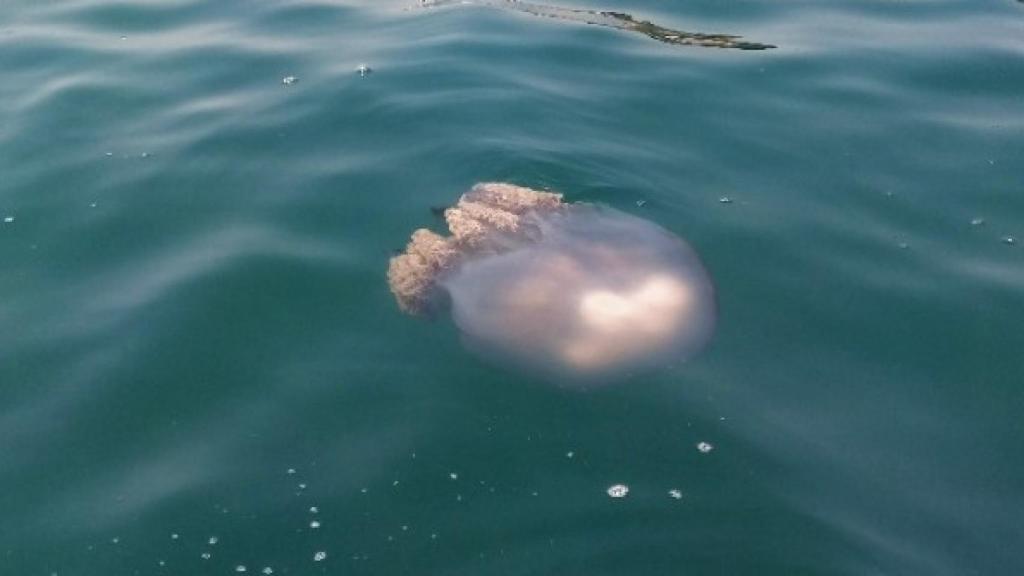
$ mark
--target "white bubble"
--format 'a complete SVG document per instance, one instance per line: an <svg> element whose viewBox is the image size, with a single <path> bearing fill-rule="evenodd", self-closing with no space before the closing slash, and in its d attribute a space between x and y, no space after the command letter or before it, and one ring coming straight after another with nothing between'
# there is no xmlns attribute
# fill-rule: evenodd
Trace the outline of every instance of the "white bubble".
<svg viewBox="0 0 1024 576"><path fill-rule="evenodd" d="M628 495L629 487L623 484L617 484L612 486L607 489L607 493L610 497L615 498L622 498Z"/></svg>

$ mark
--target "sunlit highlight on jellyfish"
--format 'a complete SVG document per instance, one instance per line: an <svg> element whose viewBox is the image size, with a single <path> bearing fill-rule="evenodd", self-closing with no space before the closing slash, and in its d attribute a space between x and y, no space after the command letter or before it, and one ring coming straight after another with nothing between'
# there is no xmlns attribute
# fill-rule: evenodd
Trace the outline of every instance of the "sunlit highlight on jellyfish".
<svg viewBox="0 0 1024 576"><path fill-rule="evenodd" d="M391 259L388 278L401 310L418 315L447 305L467 347L485 358L560 382L584 384L606 382L689 358L707 342L714 329L716 310L713 285L698 256L684 241L651 222L606 207L563 203L561 195L505 184L478 184L444 214L451 236L417 229L404 253Z"/></svg>

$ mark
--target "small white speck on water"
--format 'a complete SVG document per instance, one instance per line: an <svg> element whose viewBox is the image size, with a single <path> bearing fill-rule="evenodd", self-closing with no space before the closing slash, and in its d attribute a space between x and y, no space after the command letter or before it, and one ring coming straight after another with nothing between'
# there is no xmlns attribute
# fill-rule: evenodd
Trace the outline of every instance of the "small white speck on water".
<svg viewBox="0 0 1024 576"><path fill-rule="evenodd" d="M301 483L297 485L299 490L304 490L307 488L307 484L303 483Z"/></svg>
<svg viewBox="0 0 1024 576"><path fill-rule="evenodd" d="M309 512L313 514L317 514L319 511L318 507L316 506L312 506L309 508Z"/></svg>
<svg viewBox="0 0 1024 576"><path fill-rule="evenodd" d="M8 216L3 219L4 223L13 223L15 220L16 219L12 216Z"/></svg>
<svg viewBox="0 0 1024 576"><path fill-rule="evenodd" d="M247 570L246 566L242 565L238 565L235 567L235 571L239 573L243 573L247 571Z"/></svg>
<svg viewBox="0 0 1024 576"><path fill-rule="evenodd" d="M123 36L120 36L120 40L123 41L127 40L129 38L125 35L121 35Z"/></svg>
<svg viewBox="0 0 1024 576"><path fill-rule="evenodd" d="M985 224L985 219L981 217L976 217L971 219L970 224L973 226L981 226Z"/></svg>
<svg viewBox="0 0 1024 576"><path fill-rule="evenodd" d="M360 76L364 77L372 73L373 70L366 64L359 64L356 69Z"/></svg>
<svg viewBox="0 0 1024 576"><path fill-rule="evenodd" d="M574 451L569 451L565 454L567 458L571 459L573 458L575 454Z"/></svg>
<svg viewBox="0 0 1024 576"><path fill-rule="evenodd" d="M363 488L359 491L363 494L369 493L367 488Z"/></svg>
<svg viewBox="0 0 1024 576"><path fill-rule="evenodd" d="M207 552L203 552L200 557L204 560L208 560L212 557L211 553Z"/></svg>
<svg viewBox="0 0 1024 576"><path fill-rule="evenodd" d="M702 441L702 442L697 443L696 447L699 452L704 453L708 453L715 449L713 445L707 442Z"/></svg>
<svg viewBox="0 0 1024 576"><path fill-rule="evenodd" d="M432 540L436 540L438 537L439 536L435 533L431 533L430 537Z"/></svg>
<svg viewBox="0 0 1024 576"><path fill-rule="evenodd" d="M449 473L449 478L452 480L457 480L458 478L458 474L454 472L450 472L452 473Z"/></svg>
<svg viewBox="0 0 1024 576"><path fill-rule="evenodd" d="M627 496L629 492L629 487L623 484L617 484L609 487L606 491L608 495L613 498L623 498Z"/></svg>
<svg viewBox="0 0 1024 576"><path fill-rule="evenodd" d="M296 474L296 470L294 468L290 468L285 472L289 475L293 475Z"/></svg>
<svg viewBox="0 0 1024 576"><path fill-rule="evenodd" d="M906 242L899 242L898 245L900 249L907 249L909 248L909 244Z"/></svg>
<svg viewBox="0 0 1024 576"><path fill-rule="evenodd" d="M261 572L265 575L269 576L273 574L275 572L274 571L271 567L267 566L269 567L264 567Z"/></svg>
<svg viewBox="0 0 1024 576"><path fill-rule="evenodd" d="M637 200L635 203L637 207L641 208L645 206L647 203L647 201L642 199L641 200Z"/></svg>
<svg viewBox="0 0 1024 576"><path fill-rule="evenodd" d="M160 560L159 562L158 560L158 565L162 567L166 566L166 562L164 560Z"/></svg>
<svg viewBox="0 0 1024 576"><path fill-rule="evenodd" d="M312 529L316 529L320 528L321 524L319 521L314 520L309 523L310 528Z"/></svg>
<svg viewBox="0 0 1024 576"><path fill-rule="evenodd" d="M105 152L105 156L108 157L113 157L114 153L110 151L106 151L108 152Z"/></svg>
<svg viewBox="0 0 1024 576"><path fill-rule="evenodd" d="M719 198L719 203L725 204L729 204L733 202L733 201L730 197L726 196L723 196Z"/></svg>
<svg viewBox="0 0 1024 576"><path fill-rule="evenodd" d="M211 536L208 540L208 544L212 546L217 544L219 540L217 536Z"/></svg>
<svg viewBox="0 0 1024 576"><path fill-rule="evenodd" d="M399 485L399 481L398 480L394 480L392 484L392 486L397 486Z"/></svg>
<svg viewBox="0 0 1024 576"><path fill-rule="evenodd" d="M176 533L172 533L171 535L171 539L174 540L175 540L179 539L180 535Z"/></svg>
<svg viewBox="0 0 1024 576"><path fill-rule="evenodd" d="M677 500L682 499L683 495L681 491L677 489L672 489L668 491L668 495L672 498Z"/></svg>
<svg viewBox="0 0 1024 576"><path fill-rule="evenodd" d="M114 544L118 544L120 541L119 537L114 537L110 540Z"/></svg>
<svg viewBox="0 0 1024 576"><path fill-rule="evenodd" d="M313 558L315 562L320 562L326 559L327 555L326 552L322 551L318 551L314 554Z"/></svg>
<svg viewBox="0 0 1024 576"><path fill-rule="evenodd" d="M146 159L150 157L152 155L148 152L142 152L140 155L141 158Z"/></svg>
<svg viewBox="0 0 1024 576"><path fill-rule="evenodd" d="M402 525L401 527L402 531L408 531L408 525Z"/></svg>
<svg viewBox="0 0 1024 576"><path fill-rule="evenodd" d="M297 83L299 79L295 76L285 76L282 80L282 84L285 85L293 85Z"/></svg>
<svg viewBox="0 0 1024 576"><path fill-rule="evenodd" d="M93 202L89 204L90 209L91 208L95 208L97 207L97 203L95 202Z"/></svg>
<svg viewBox="0 0 1024 576"><path fill-rule="evenodd" d="M1008 235L1006 236L1005 236L1001 239L1002 243L1009 245L1015 245L1017 241L1015 237L1013 236Z"/></svg>

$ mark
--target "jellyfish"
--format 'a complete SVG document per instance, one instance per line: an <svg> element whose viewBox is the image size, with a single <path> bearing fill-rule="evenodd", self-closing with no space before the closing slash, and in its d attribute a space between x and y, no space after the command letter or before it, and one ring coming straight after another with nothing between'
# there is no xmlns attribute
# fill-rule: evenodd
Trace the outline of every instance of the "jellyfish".
<svg viewBox="0 0 1024 576"><path fill-rule="evenodd" d="M561 383L584 384L612 382L692 357L712 337L717 310L712 282L698 255L680 238L647 220L601 205L564 202L562 195L504 183L479 183L443 213L450 236L423 229L414 232L404 253L391 258L388 273L389 285L401 310L412 315L426 315L448 310L467 348L485 359Z"/></svg>

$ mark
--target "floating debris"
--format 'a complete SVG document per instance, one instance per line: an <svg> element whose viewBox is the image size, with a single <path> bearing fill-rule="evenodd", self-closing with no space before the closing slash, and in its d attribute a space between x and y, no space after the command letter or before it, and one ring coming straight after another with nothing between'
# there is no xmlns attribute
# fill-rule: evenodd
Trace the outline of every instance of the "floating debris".
<svg viewBox="0 0 1024 576"><path fill-rule="evenodd" d="M702 453L708 453L715 449L713 445L707 442L701 441L696 446L697 450Z"/></svg>
<svg viewBox="0 0 1024 576"><path fill-rule="evenodd" d="M740 36L723 34L694 33L666 28L648 21L635 19L631 14L620 12L577 9L511 0L421 0L421 7L431 7L465 5L483 6L513 10L533 15L559 19L638 33L667 44L748 50L764 50L777 47L773 45L743 41Z"/></svg>
<svg viewBox="0 0 1024 576"><path fill-rule="evenodd" d="M565 454L567 458L571 459L573 458L575 454L574 451L569 451Z"/></svg>
<svg viewBox="0 0 1024 576"><path fill-rule="evenodd" d="M296 76L287 76L283 78L282 79L282 84L288 86L296 84L299 80Z"/></svg>
<svg viewBox="0 0 1024 576"><path fill-rule="evenodd" d="M360 76L361 77L365 77L373 72L372 68L365 64L359 64L356 69Z"/></svg>
<svg viewBox="0 0 1024 576"><path fill-rule="evenodd" d="M677 489L672 489L668 491L668 495L672 498L677 500L682 499L683 495L681 491Z"/></svg>
<svg viewBox="0 0 1024 576"><path fill-rule="evenodd" d="M1015 245L1017 241L1015 237L1010 235L1006 235L1008 236L1005 236L1001 239L1002 243L1009 245Z"/></svg>
<svg viewBox="0 0 1024 576"><path fill-rule="evenodd" d="M310 528L312 529L316 529L320 528L321 524L319 521L314 520L309 523Z"/></svg>
<svg viewBox="0 0 1024 576"><path fill-rule="evenodd" d="M645 206L647 203L647 201L642 199L641 200L637 200L635 203L637 207L641 208Z"/></svg>
<svg viewBox="0 0 1024 576"><path fill-rule="evenodd" d="M327 555L325 551L319 551L314 554L313 560L316 562L320 562L326 559Z"/></svg>
<svg viewBox="0 0 1024 576"><path fill-rule="evenodd" d="M203 552L200 557L204 560L208 560L212 557L211 553L207 552Z"/></svg>
<svg viewBox="0 0 1024 576"><path fill-rule="evenodd" d="M318 507L314 506L312 506L309 508L309 512L313 514L317 514L319 511Z"/></svg>
<svg viewBox="0 0 1024 576"><path fill-rule="evenodd" d="M973 226L981 226L985 224L985 222L984 218L979 217L975 217L969 222Z"/></svg>
<svg viewBox="0 0 1024 576"><path fill-rule="evenodd" d="M268 566L263 568L261 572L265 575L268 576L272 575L274 572L272 568Z"/></svg>
<svg viewBox="0 0 1024 576"><path fill-rule="evenodd" d="M452 480L457 480L458 478L458 474L454 472L450 472L452 473L449 473L449 478Z"/></svg>
<svg viewBox="0 0 1024 576"><path fill-rule="evenodd" d="M176 540L179 539L179 534L175 533L172 533L170 537L171 537L172 540Z"/></svg>
<svg viewBox="0 0 1024 576"><path fill-rule="evenodd" d="M13 223L15 220L16 219L12 216L8 216L3 219L4 223Z"/></svg>
<svg viewBox="0 0 1024 576"><path fill-rule="evenodd" d="M243 573L247 571L247 570L246 566L242 565L237 565L234 570L238 573Z"/></svg>
<svg viewBox="0 0 1024 576"><path fill-rule="evenodd" d="M219 540L217 536L211 536L208 540L208 544L212 546L217 544Z"/></svg>
<svg viewBox="0 0 1024 576"><path fill-rule="evenodd" d="M629 491L628 485L621 484L617 484L612 486L607 489L607 493L610 497L615 498L623 498L627 496Z"/></svg>
<svg viewBox="0 0 1024 576"><path fill-rule="evenodd" d="M109 152L105 152L105 156L108 157L113 157L113 152L107 151Z"/></svg>
<svg viewBox="0 0 1024 576"><path fill-rule="evenodd" d="M719 198L719 203L724 204L730 204L734 201L729 197L727 196L723 196Z"/></svg>
<svg viewBox="0 0 1024 576"><path fill-rule="evenodd" d="M289 475L293 475L296 474L296 470L294 468L290 468L285 472Z"/></svg>

